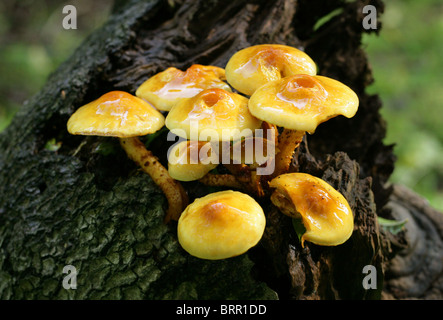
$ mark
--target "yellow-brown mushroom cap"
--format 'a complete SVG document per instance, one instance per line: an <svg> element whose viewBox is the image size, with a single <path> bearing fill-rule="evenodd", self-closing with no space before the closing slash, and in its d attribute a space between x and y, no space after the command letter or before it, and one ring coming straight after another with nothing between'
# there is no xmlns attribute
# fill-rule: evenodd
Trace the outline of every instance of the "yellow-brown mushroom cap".
<svg viewBox="0 0 443 320"><path fill-rule="evenodd" d="M260 128L262 121L252 116L248 108L248 99L238 94L217 88L207 89L202 91L194 97L183 100L173 107L168 114L165 121L167 128L177 135L186 139L197 141L210 141L208 140L221 141L234 140L239 138L243 135L252 135L254 130Z"/></svg>
<svg viewBox="0 0 443 320"><path fill-rule="evenodd" d="M231 91L229 85L223 81L225 78L225 73L224 69L214 66L207 66L194 64L185 71L182 71L174 67L171 67L153 76L140 85L136 92L137 96L153 104L158 109L164 111L168 111L176 104L183 99L193 97L201 91L208 88L219 88Z"/></svg>
<svg viewBox="0 0 443 320"><path fill-rule="evenodd" d="M171 177L180 181L192 181L200 179L210 171L218 166L219 158L218 154L213 149L210 142L198 141L181 141L172 148L168 156L168 171Z"/></svg>
<svg viewBox="0 0 443 320"><path fill-rule="evenodd" d="M141 136L155 132L163 127L165 119L162 114L147 102L126 92L120 91L113 91L103 95L99 98L79 108L68 120L67 127L69 133L77 135L89 135L123 137L130 137Z"/></svg>
<svg viewBox="0 0 443 320"><path fill-rule="evenodd" d="M284 77L299 74L303 74L316 75L316 66L313 60L304 52L296 48L284 45L270 44L265 44L248 47L237 52L231 57L226 66L225 70L228 83L237 90L247 95L252 95L255 90L268 82L280 79Z"/></svg>
<svg viewBox="0 0 443 320"><path fill-rule="evenodd" d="M266 221L264 213L261 207L253 198L246 194L235 191L228 190L209 194L201 198L197 199L186 208L182 214L178 222L178 239L182 247L190 254L199 258L212 260L223 259L240 255L244 253L259 242L264 232Z"/></svg>
<svg viewBox="0 0 443 320"><path fill-rule="evenodd" d="M319 124L339 115L349 118L353 117L357 111L359 103L358 97L353 90L339 81L323 76L296 75L267 83L255 91L249 101L249 108L251 112L255 117L284 128L312 133L314 132Z"/></svg>
<svg viewBox="0 0 443 320"><path fill-rule="evenodd" d="M271 196L271 201L285 214L294 218L301 217L306 230L302 237L302 246L304 240L320 245L329 246L335 246L343 243L351 236L354 226L354 219L352 211L346 199L336 190L323 180L305 173L289 173L278 176L270 182L270 187L276 189Z"/></svg>

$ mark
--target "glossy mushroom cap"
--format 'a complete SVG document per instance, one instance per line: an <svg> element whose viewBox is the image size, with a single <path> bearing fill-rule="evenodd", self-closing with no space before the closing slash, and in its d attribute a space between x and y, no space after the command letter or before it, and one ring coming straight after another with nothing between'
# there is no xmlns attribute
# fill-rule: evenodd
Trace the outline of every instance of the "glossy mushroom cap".
<svg viewBox="0 0 443 320"><path fill-rule="evenodd" d="M264 44L249 47L236 52L230 59L227 64L225 70L228 83L238 91L247 95L252 95L257 88L271 81L277 80L285 77L297 74L303 74L316 75L316 66L313 60L304 52L295 48L289 46L272 44Z"/></svg>
<svg viewBox="0 0 443 320"><path fill-rule="evenodd" d="M197 180L205 176L210 171L218 166L218 155L209 142L197 141L183 141L178 143L172 148L168 157L168 171L171 177L180 181L192 181Z"/></svg>
<svg viewBox="0 0 443 320"><path fill-rule="evenodd" d="M203 90L194 97L183 100L173 107L168 114L166 118L165 123L169 130L177 135L186 139L197 141L210 141L208 140L220 141L235 140L245 135L251 135L255 129L260 128L262 121L252 116L248 108L248 99L238 94L217 88Z"/></svg>
<svg viewBox="0 0 443 320"><path fill-rule="evenodd" d="M276 189L271 196L271 201L285 214L294 218L301 218L306 229L302 237L302 247L305 240L319 245L330 246L335 246L344 243L352 234L354 226L354 219L353 214L346 199L336 190L323 180L305 173L289 173L278 176L271 181L270 187Z"/></svg>
<svg viewBox="0 0 443 320"><path fill-rule="evenodd" d="M295 75L265 84L261 87L250 97L249 104L249 109L254 116L260 119L264 119L270 123L289 129L313 133L319 124L339 115L349 118L353 117L357 111L359 103L358 97L353 90L339 81L323 76Z"/></svg>
<svg viewBox="0 0 443 320"><path fill-rule="evenodd" d="M197 199L185 209L178 222L178 239L181 245L187 252L196 257L203 259L217 260L237 256L244 253L259 242L264 232L266 221L263 210L260 206L252 197L240 192L228 190L214 193L208 195Z"/></svg>
<svg viewBox="0 0 443 320"><path fill-rule="evenodd" d="M72 134L79 135L113 136L122 138L140 136L155 132L163 127L165 119L163 115L147 102L137 97L122 91L113 91L103 95L99 98L79 108L69 119L67 125L68 132Z"/></svg>
<svg viewBox="0 0 443 320"><path fill-rule="evenodd" d="M218 67L195 64L190 67L185 71L182 71L176 68L171 67L153 76L140 85L136 92L137 96L151 103L158 109L164 111L168 111L182 99L193 97L201 91L208 88L219 88L231 91L229 85L223 81L225 78L225 73L224 69Z"/></svg>

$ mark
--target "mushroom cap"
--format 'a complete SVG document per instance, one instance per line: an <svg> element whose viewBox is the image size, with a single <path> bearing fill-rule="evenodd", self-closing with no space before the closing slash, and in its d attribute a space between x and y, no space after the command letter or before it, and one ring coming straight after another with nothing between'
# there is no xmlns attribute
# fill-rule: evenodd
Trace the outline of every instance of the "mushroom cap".
<svg viewBox="0 0 443 320"><path fill-rule="evenodd" d="M168 111L182 99L193 97L201 91L208 88L219 88L231 91L229 85L223 81L225 78L225 73L224 69L214 66L207 66L194 64L185 71L182 71L174 67L171 67L153 76L140 85L136 91L137 96L151 103L158 109L164 111Z"/></svg>
<svg viewBox="0 0 443 320"><path fill-rule="evenodd" d="M249 101L249 109L254 116L281 127L285 128L313 133L319 124L339 115L349 118L353 117L357 111L359 103L358 97L354 91L339 81L323 76L313 76L300 74L267 83L255 91Z"/></svg>
<svg viewBox="0 0 443 320"><path fill-rule="evenodd" d="M142 136L148 134L156 132L164 126L165 117L162 114L147 102L126 92L120 91L112 91L103 95L99 98L79 108L68 120L67 127L69 133L77 135L92 135L103 136L126 137Z"/></svg>
<svg viewBox="0 0 443 320"><path fill-rule="evenodd" d="M307 54L300 50L289 46L273 44L264 44L262 45L257 45L245 48L235 53L230 59L225 67L226 77L229 84L237 90L247 95L252 95L256 89L268 82L280 79L284 77L299 74L303 74L316 75L316 66L313 60Z"/></svg>
<svg viewBox="0 0 443 320"><path fill-rule="evenodd" d="M218 166L218 161L219 159L217 154L209 142L199 141L181 141L172 148L168 157L168 171L171 177L180 181L192 181L200 179L210 171Z"/></svg>
<svg viewBox="0 0 443 320"><path fill-rule="evenodd" d="M189 253L194 256L202 259L217 260L237 256L244 253L259 242L264 232L266 221L264 213L261 207L253 198L246 194L236 191L228 190L213 193L197 199L186 208L180 217L178 223L178 240L182 247Z"/></svg>
<svg viewBox="0 0 443 320"><path fill-rule="evenodd" d="M235 140L243 136L248 136L253 134L253 130L260 128L262 121L252 116L248 108L248 99L241 95L217 88L211 88L202 91L192 98L185 99L180 102L171 109L166 118L165 123L168 129L177 135L186 139L192 140L209 141L209 140L220 141Z"/></svg>
<svg viewBox="0 0 443 320"><path fill-rule="evenodd" d="M277 188L271 196L271 201L285 214L294 218L301 217L306 230L302 237L302 246L304 240L320 245L329 246L335 246L343 243L351 236L354 226L354 219L352 211L345 197L323 180L305 173L287 173L274 178L270 183L270 188Z"/></svg>

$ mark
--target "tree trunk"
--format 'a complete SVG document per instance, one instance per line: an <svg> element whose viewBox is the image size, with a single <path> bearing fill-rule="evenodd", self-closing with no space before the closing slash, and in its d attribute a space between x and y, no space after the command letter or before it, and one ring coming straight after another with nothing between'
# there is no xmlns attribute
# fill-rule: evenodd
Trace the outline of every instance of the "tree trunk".
<svg viewBox="0 0 443 320"><path fill-rule="evenodd" d="M372 80L370 67L361 46L363 7L370 4L383 13L382 0L339 1L303 0L262 0L250 1L198 0L148 1L118 1L113 14L105 26L91 35L49 79L45 87L22 107L10 126L0 137L0 298L5 299L105 299L358 299L443 297L442 263L443 217L398 187L386 186L394 166L392 146L384 146L385 124L379 113L381 103L378 97L368 95L365 90ZM265 234L259 244L244 255L220 261L201 260L188 255L177 242L176 224L163 224L165 198L149 177L138 170L121 149L116 138L70 136L65 128L68 118L78 107L111 90L124 90L132 93L148 77L171 66L184 69L195 63L224 67L230 56L241 48L260 43L280 43L302 48L316 61L321 75L329 76L347 84L360 96L360 108L353 119L335 118L321 125L315 134L305 137L293 159L292 168L323 178L342 193L349 201L355 217L355 227L352 237L345 244L335 247L323 247L308 243L302 249L290 220L265 200L261 201L267 217ZM405 230L395 236L379 227L377 216L388 218L410 218ZM77 272L77 289L65 289L63 267L73 265ZM166 136L162 134L152 142L151 147L165 165ZM376 288L364 288L365 265L373 265L377 271ZM185 183L191 200L211 191L194 183ZM337 9L338 14L319 25L320 19ZM420 265L416 257L426 257L426 265ZM49 148L51 141L59 143L60 148Z"/></svg>

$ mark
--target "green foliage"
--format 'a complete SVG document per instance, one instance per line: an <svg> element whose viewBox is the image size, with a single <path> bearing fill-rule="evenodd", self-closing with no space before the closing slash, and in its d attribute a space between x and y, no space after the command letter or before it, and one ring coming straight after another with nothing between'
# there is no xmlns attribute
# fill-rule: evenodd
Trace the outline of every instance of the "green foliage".
<svg viewBox="0 0 443 320"><path fill-rule="evenodd" d="M399 221L395 220L391 220L379 217L377 218L378 222L382 228L389 232L393 233L391 234L396 234L402 230L406 224L408 220L406 219Z"/></svg>
<svg viewBox="0 0 443 320"><path fill-rule="evenodd" d="M440 38L443 33L443 3L438 0L415 1L407 0L391 0L386 2L386 9L381 18L383 26L378 37L371 34L363 39L373 70L375 82L367 91L380 95L383 101L382 114L389 126L385 143L390 144L395 143L395 152L398 158L392 181L406 185L427 198L434 207L443 211L443 139L442 113L443 109L443 78L438 70L443 70L443 43Z"/></svg>
<svg viewBox="0 0 443 320"><path fill-rule="evenodd" d="M45 147L46 150L55 152L55 151L59 150L62 144L61 142L57 142L55 138L52 138L46 142Z"/></svg>
<svg viewBox="0 0 443 320"><path fill-rule="evenodd" d="M78 0L73 2L77 9L77 30L65 30L62 26L62 22L65 15L62 12L64 5L71 4L53 0L30 0L26 1L14 0L1 0L0 5L0 73L3 77L0 77L0 132L8 126L12 118L22 104L33 95L38 92L45 82L50 73L54 71L60 63L66 60L92 30L98 28L107 18L113 1L105 0L92 1L84 0Z"/></svg>
<svg viewBox="0 0 443 320"><path fill-rule="evenodd" d="M97 145L97 146L94 150L94 152L100 154L104 156L113 155L117 154L116 153L116 151L115 144L112 143L108 141L102 141L101 143Z"/></svg>
<svg viewBox="0 0 443 320"><path fill-rule="evenodd" d="M300 242L303 235L306 231L306 229L303 223L303 222L302 218L292 218L292 224L295 231Z"/></svg>

